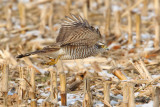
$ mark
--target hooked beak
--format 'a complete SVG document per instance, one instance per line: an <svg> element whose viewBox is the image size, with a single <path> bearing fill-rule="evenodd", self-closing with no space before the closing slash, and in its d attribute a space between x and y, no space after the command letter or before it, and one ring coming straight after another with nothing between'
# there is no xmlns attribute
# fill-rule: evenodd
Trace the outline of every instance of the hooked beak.
<svg viewBox="0 0 160 107"><path fill-rule="evenodd" d="M104 46L104 49L108 51L110 49L106 46Z"/></svg>
<svg viewBox="0 0 160 107"><path fill-rule="evenodd" d="M109 51L109 48L106 48L107 51Z"/></svg>

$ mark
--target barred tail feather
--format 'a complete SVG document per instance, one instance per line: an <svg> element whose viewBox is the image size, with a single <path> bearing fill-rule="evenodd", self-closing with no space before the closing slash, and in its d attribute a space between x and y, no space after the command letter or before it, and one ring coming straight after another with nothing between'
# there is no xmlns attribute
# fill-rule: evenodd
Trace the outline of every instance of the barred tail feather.
<svg viewBox="0 0 160 107"><path fill-rule="evenodd" d="M21 58L26 57L32 55L32 53L28 53L24 54L21 54L16 57L17 58Z"/></svg>
<svg viewBox="0 0 160 107"><path fill-rule="evenodd" d="M42 51L34 51L36 52L32 52L23 54L18 55L16 58L21 58L25 57L36 54L40 53Z"/></svg>

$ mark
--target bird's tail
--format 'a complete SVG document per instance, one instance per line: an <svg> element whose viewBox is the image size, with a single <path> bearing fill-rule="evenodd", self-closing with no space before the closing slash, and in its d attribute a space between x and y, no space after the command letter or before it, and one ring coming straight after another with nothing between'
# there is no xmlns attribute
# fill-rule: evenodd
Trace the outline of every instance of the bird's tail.
<svg viewBox="0 0 160 107"><path fill-rule="evenodd" d="M40 53L40 51L35 51L33 52L27 53L18 55L16 58L21 58L25 57L36 54Z"/></svg>
<svg viewBox="0 0 160 107"><path fill-rule="evenodd" d="M58 43L56 44L55 44L45 47L41 50L38 50L36 51L23 54L17 56L16 58L21 58L26 57L32 55L39 54L43 54L43 55L55 52L59 50L60 49L60 45Z"/></svg>

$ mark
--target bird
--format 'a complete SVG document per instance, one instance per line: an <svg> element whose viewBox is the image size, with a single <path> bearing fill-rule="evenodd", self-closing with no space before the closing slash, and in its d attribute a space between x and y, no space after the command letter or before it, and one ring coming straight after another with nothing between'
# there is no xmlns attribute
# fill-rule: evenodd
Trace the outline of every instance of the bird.
<svg viewBox="0 0 160 107"><path fill-rule="evenodd" d="M101 43L102 37L102 36L98 28L97 29L90 25L87 20L83 18L79 15L70 14L70 16L65 16L65 17L62 21L60 31L59 29L59 33L56 39L56 42L51 45L45 47L40 50L38 50L31 52L23 54L18 55L17 58L21 58L36 54L40 56L48 57L51 61L46 63L48 65L53 65L57 63L59 59L62 60L66 60L83 59L88 57L98 55L96 54L104 52L109 49L107 47L102 41Z"/></svg>

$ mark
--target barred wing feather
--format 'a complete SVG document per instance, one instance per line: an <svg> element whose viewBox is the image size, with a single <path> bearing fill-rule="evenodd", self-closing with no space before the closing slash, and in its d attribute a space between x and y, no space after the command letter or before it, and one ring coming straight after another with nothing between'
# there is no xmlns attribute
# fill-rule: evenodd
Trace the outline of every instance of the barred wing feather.
<svg viewBox="0 0 160 107"><path fill-rule="evenodd" d="M101 35L98 29L96 29L88 24L87 20L84 19L80 17L82 16L76 16L72 14L71 13L71 17L66 16L65 20L63 22L61 27L60 32L56 40L57 43L61 43L61 45L67 45L71 44L84 45L91 46L95 44L101 37Z"/></svg>

